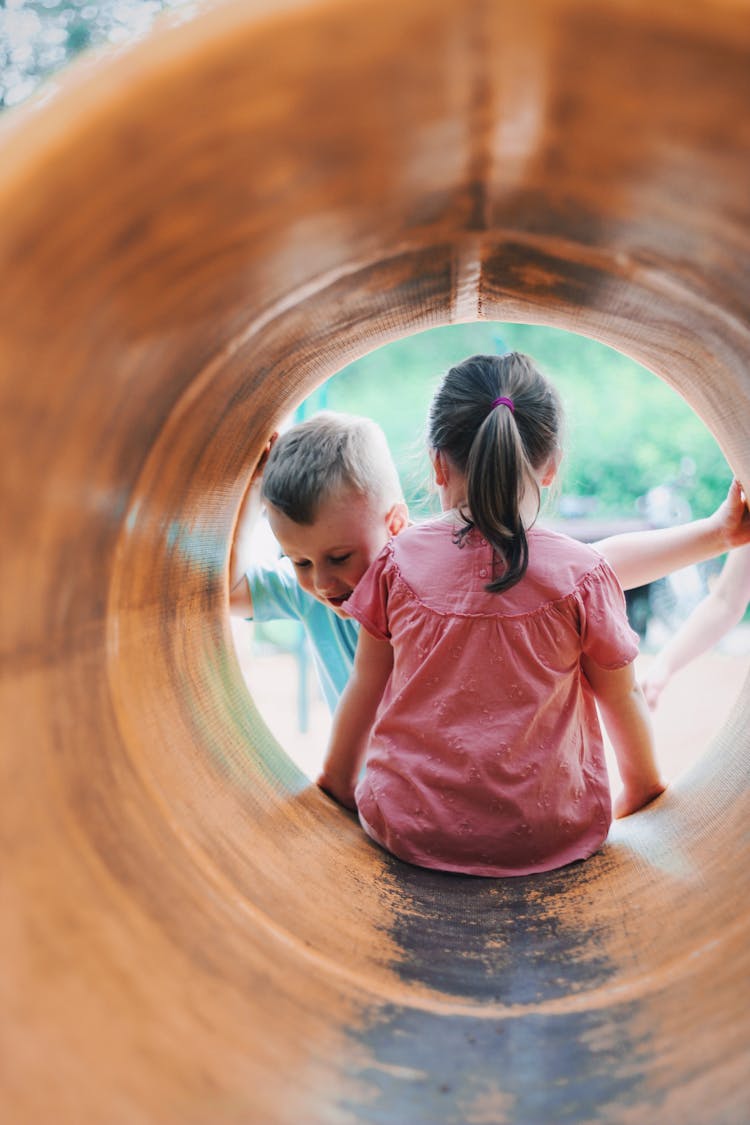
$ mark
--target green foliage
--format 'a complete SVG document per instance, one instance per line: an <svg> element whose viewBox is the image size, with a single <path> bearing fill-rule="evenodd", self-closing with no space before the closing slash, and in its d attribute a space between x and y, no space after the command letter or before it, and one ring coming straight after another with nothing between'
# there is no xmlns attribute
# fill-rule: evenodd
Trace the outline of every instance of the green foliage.
<svg viewBox="0 0 750 1125"><path fill-rule="evenodd" d="M732 475L714 438L681 397L651 373L627 357L591 339L561 330L531 325L478 323L433 329L382 347L343 369L325 385L325 404L331 409L370 415L382 425L390 442L410 504L418 514L429 506L427 483L429 476L423 430L429 401L440 375L452 364L471 354L516 349L530 354L558 386L565 404L567 420L566 451L559 489L564 496L596 497L596 515L631 516L637 514L637 500L652 488L669 483L690 505L694 516L706 515L722 501Z"/></svg>

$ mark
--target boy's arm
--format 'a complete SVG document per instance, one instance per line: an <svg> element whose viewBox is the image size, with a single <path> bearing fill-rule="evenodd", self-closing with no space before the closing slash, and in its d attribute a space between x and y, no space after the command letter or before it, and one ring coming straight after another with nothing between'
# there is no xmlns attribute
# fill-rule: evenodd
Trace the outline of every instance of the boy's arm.
<svg viewBox="0 0 750 1125"><path fill-rule="evenodd" d="M377 639L362 629L359 635L353 670L335 713L327 751L322 771L317 780L318 786L345 807L356 811L354 793L367 746L368 738L381 699L393 666L393 651L389 641Z"/></svg>
<svg viewBox="0 0 750 1125"><path fill-rule="evenodd" d="M614 814L618 818L630 815L660 795L666 787L655 760L653 733L648 709L642 692L636 680L633 663L616 670L604 669L584 655L582 662L584 673L592 688L616 756L619 771L623 784L623 790L615 801Z"/></svg>
<svg viewBox="0 0 750 1125"><path fill-rule="evenodd" d="M709 517L673 527L612 536L593 545L610 563L624 590L648 584L678 569L706 560L738 546L750 543L750 516L745 495L739 482L735 479L730 486L727 496L718 509Z"/></svg>
<svg viewBox="0 0 750 1125"><path fill-rule="evenodd" d="M261 505L260 495L261 485L260 478L252 478L249 484L238 513L230 555L229 580L229 605L231 614L245 619L253 617L253 605L246 577L246 573L250 566L252 533L257 523Z"/></svg>
<svg viewBox="0 0 750 1125"><path fill-rule="evenodd" d="M730 553L713 588L686 619L654 660L643 681L644 694L650 707L654 709L665 686L675 673L711 648L735 625L740 621L750 600L750 544Z"/></svg>
<svg viewBox="0 0 750 1125"><path fill-rule="evenodd" d="M229 608L232 615L246 619L253 616L253 608L251 596L245 576L252 562L252 538L261 510L261 502L262 472L269 453L278 435L274 433L269 440L250 479L237 516L230 553L229 570Z"/></svg>

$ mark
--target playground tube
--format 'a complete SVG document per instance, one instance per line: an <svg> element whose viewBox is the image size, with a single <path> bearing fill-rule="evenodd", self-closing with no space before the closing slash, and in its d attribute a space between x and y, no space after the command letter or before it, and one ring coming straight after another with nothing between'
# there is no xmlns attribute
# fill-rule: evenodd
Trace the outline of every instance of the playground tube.
<svg viewBox="0 0 750 1125"><path fill-rule="evenodd" d="M0 1118L9 1125L382 1125L530 1125L643 1122L726 1125L748 1121L750 694L744 689L713 745L656 806L616 825L604 849L584 865L536 877L490 881L417 870L386 856L297 771L257 714L236 663L227 616L226 556L243 488L270 431L308 392L347 362L385 342L436 325L483 319L544 323L594 336L636 358L683 395L716 436L733 470L750 487L750 6L741 0L377 0L241 2L176 17L136 45L93 56L0 123L1 672Z"/></svg>

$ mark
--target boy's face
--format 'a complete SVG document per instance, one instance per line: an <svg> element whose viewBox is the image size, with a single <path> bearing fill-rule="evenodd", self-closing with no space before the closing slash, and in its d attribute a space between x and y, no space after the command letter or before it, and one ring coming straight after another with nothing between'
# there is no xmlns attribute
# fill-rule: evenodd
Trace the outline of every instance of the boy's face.
<svg viewBox="0 0 750 1125"><path fill-rule="evenodd" d="M267 505L269 525L283 552L292 561L300 587L342 617L346 617L345 603L352 591L390 536L400 531L407 521L405 504L397 504L385 515L372 497L364 497L350 490L343 490L321 503L315 521L309 525L297 523L271 504Z"/></svg>

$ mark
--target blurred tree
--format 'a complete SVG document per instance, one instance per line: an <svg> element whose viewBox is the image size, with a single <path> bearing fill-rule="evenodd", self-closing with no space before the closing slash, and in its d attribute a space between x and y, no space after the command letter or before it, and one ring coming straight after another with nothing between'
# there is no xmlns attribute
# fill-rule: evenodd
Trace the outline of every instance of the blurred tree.
<svg viewBox="0 0 750 1125"><path fill-rule="evenodd" d="M0 0L0 108L18 104L31 94L44 79L56 72L86 47L108 43L115 44L131 41L147 31L155 18L163 11L181 6L186 0Z"/></svg>

